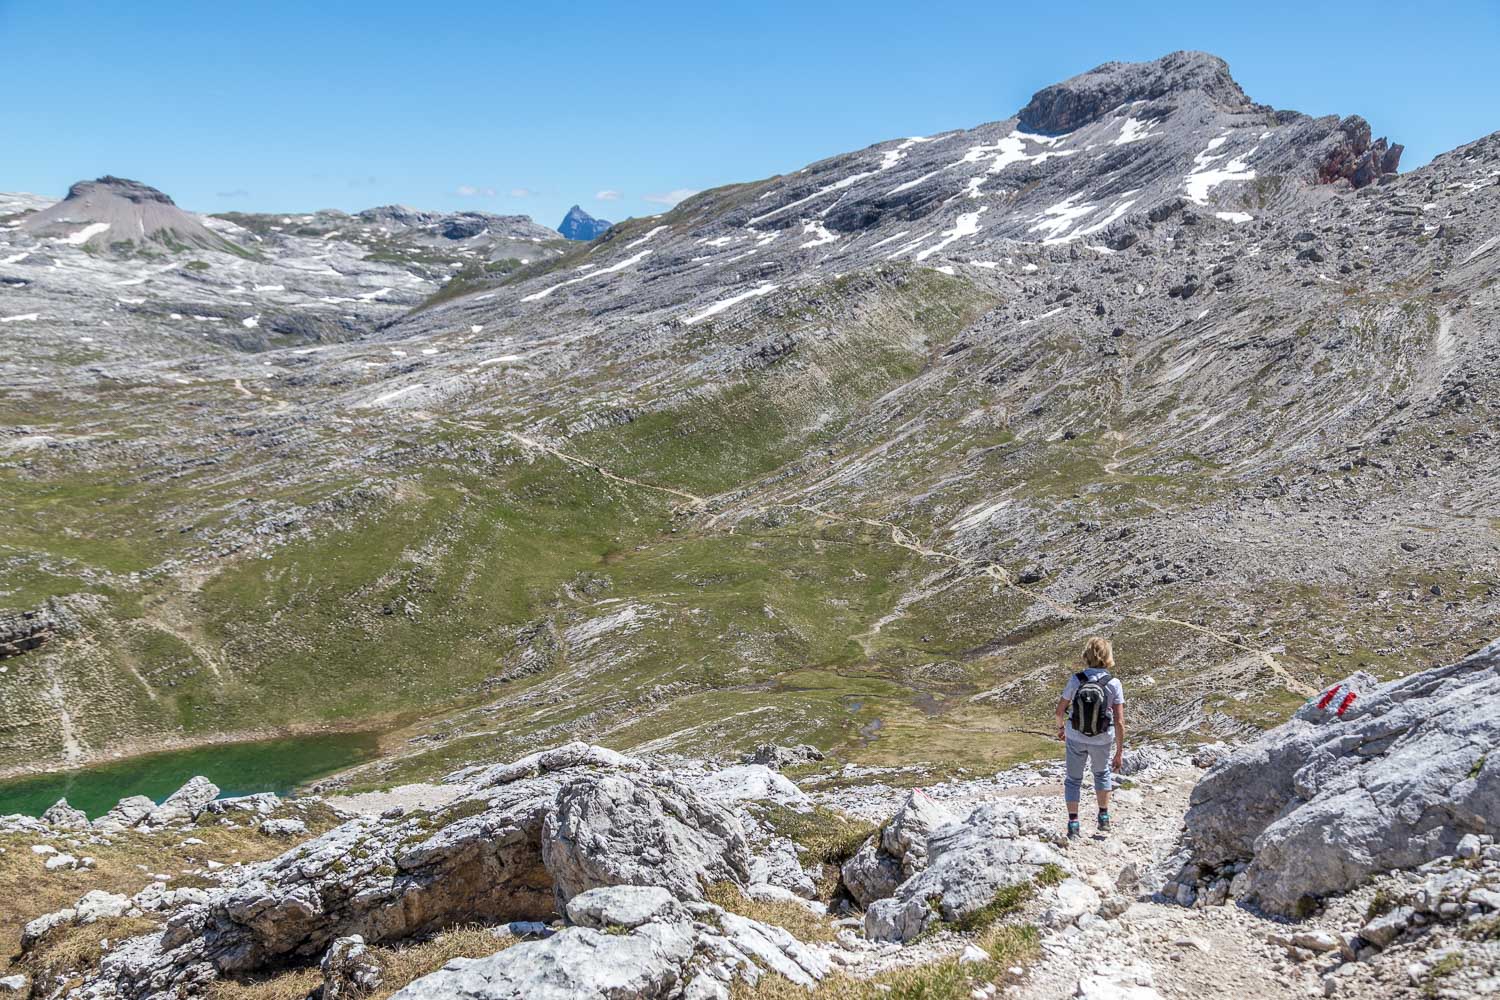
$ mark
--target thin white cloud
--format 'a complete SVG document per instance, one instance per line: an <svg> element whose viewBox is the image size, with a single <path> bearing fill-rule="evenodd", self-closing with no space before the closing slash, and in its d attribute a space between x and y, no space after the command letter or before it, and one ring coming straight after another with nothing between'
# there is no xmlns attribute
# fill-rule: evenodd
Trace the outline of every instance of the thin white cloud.
<svg viewBox="0 0 1500 1000"><path fill-rule="evenodd" d="M459 185L456 189L456 195L463 197L494 197L496 193L495 188L469 185Z"/></svg>
<svg viewBox="0 0 1500 1000"><path fill-rule="evenodd" d="M510 190L509 195L514 198L525 198L533 196L536 192L530 189L522 187L518 187Z"/></svg>
<svg viewBox="0 0 1500 1000"><path fill-rule="evenodd" d="M622 196L620 191L612 189L607 189L596 192L595 199L601 201L614 201L619 200Z"/></svg>
<svg viewBox="0 0 1500 1000"><path fill-rule="evenodd" d="M651 203L672 206L689 197L698 193L696 189L679 188L664 193L644 195L643 200Z"/></svg>

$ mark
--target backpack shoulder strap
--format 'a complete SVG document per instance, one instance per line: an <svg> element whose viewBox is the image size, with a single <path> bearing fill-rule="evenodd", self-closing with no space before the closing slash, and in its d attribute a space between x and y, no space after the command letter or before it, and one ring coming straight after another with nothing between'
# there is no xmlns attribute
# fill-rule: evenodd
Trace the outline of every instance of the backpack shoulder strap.
<svg viewBox="0 0 1500 1000"><path fill-rule="evenodd" d="M1080 686L1088 683L1086 672L1081 670L1074 675Z"/></svg>
<svg viewBox="0 0 1500 1000"><path fill-rule="evenodd" d="M1104 671L1094 682L1104 687L1108 687L1108 685L1114 681L1113 677L1108 671Z"/></svg>

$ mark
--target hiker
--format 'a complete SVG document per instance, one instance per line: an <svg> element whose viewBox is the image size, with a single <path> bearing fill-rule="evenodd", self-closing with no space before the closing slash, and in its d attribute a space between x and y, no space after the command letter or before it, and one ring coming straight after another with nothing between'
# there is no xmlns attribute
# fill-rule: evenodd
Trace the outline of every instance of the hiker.
<svg viewBox="0 0 1500 1000"><path fill-rule="evenodd" d="M1083 653L1084 668L1071 676L1056 706L1057 739L1065 744L1066 778L1064 788L1068 817L1067 834L1070 839L1080 836L1079 807L1085 765L1092 770L1098 809L1098 830L1106 833L1110 828L1109 802L1112 780L1109 750L1113 741L1113 769L1121 770L1125 732L1123 687L1111 672L1115 666L1111 642L1094 636L1088 640Z"/></svg>

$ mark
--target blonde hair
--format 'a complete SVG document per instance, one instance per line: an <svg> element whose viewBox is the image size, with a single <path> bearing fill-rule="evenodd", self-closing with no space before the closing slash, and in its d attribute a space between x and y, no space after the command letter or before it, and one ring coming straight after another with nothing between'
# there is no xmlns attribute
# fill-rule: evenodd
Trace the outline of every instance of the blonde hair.
<svg viewBox="0 0 1500 1000"><path fill-rule="evenodd" d="M1098 668L1112 671L1115 665L1112 646L1109 640L1099 637L1092 637L1087 641L1083 654L1083 662L1087 668Z"/></svg>

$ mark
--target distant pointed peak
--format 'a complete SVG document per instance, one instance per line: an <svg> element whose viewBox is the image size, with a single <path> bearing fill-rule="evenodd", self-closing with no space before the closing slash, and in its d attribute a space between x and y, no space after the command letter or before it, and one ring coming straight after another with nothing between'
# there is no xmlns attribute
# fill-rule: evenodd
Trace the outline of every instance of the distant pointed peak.
<svg viewBox="0 0 1500 1000"><path fill-rule="evenodd" d="M575 203L557 228L558 232L568 239L585 241L594 239L612 226L611 222L594 217Z"/></svg>
<svg viewBox="0 0 1500 1000"><path fill-rule="evenodd" d="M1037 92L1019 114L1020 128L1032 132L1056 134L1072 131L1099 119L1124 103L1199 92L1225 110L1237 110L1253 104L1230 74L1227 62L1209 53L1179 50L1152 61L1136 63L1108 62Z"/></svg>

